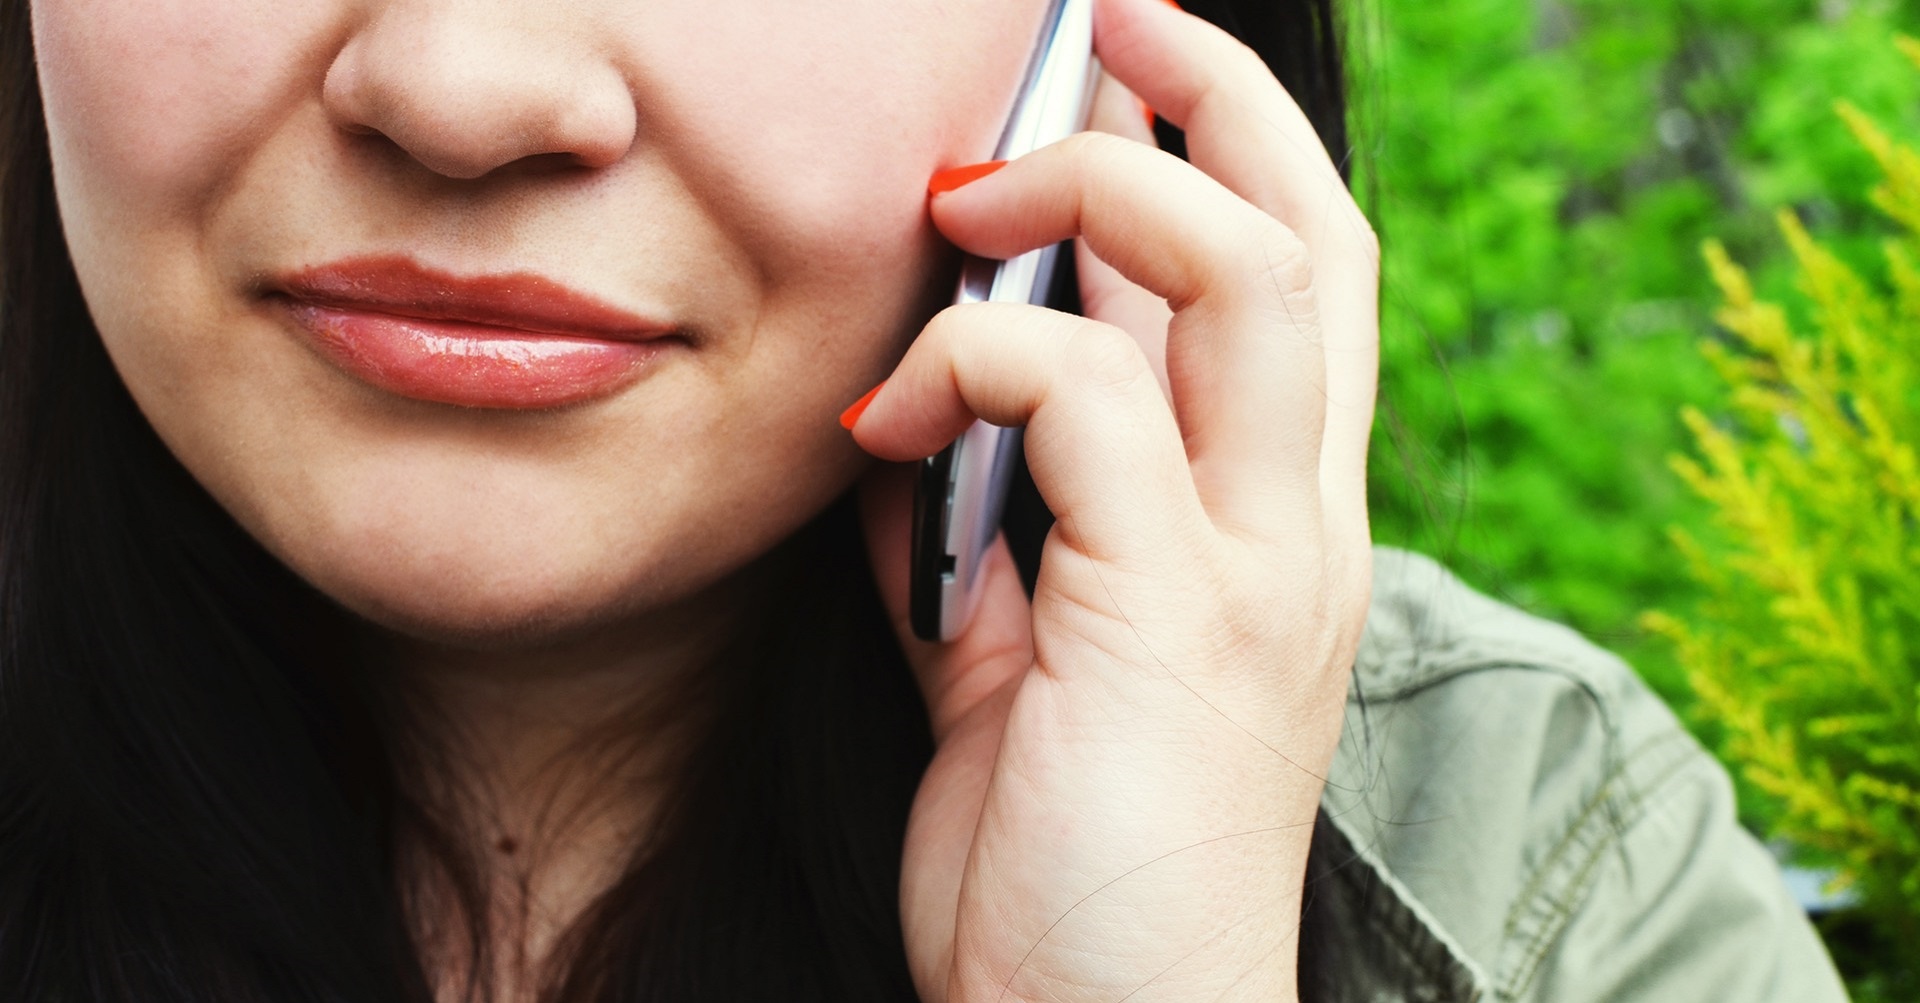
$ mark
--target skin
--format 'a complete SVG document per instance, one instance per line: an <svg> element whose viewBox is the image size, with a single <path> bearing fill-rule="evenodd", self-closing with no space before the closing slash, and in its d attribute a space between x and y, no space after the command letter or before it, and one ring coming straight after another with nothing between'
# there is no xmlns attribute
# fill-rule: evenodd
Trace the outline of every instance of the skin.
<svg viewBox="0 0 1920 1003"><path fill-rule="evenodd" d="M1154 0L1100 0L1096 45L1109 74L1090 134L928 201L927 177L990 150L1043 5L1036 0L704 0L700 2L39 0L33 24L63 223L99 333L142 410L180 460L245 527L298 573L369 621L473 751L450 782L480 793L474 839L506 833L543 851L499 863L523 898L502 904L506 995L523 998L547 942L600 887L647 815L644 797L616 812L595 802L608 766L573 741L663 680L692 669L755 603L754 574L775 544L859 479L875 572L924 689L940 746L911 820L901 901L911 963L927 1000L1291 998L1302 869L1369 589L1363 462L1373 399L1378 248L1304 119L1256 58L1223 34ZM609 398L550 412L473 411L394 397L358 382L312 351L253 292L263 272L394 250L456 274L532 270L688 331L688 340L638 383ZM913 642L904 629L906 483L890 464L930 454L974 417L1029 427L1028 462L1059 519L1031 605L999 549L974 627L946 647ZM993 257L1080 236L1086 320L1030 308L976 307L941 312L949 243ZM1192 167L1152 149L1133 92L1188 131ZM637 779L680 734L668 727L633 747L615 768ZM833 415L891 373L849 438Z"/></svg>

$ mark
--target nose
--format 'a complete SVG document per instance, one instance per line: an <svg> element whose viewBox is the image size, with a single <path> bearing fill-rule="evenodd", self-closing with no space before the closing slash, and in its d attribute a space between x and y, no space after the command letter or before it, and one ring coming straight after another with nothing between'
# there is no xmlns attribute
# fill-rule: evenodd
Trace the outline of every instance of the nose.
<svg viewBox="0 0 1920 1003"><path fill-rule="evenodd" d="M455 4L391 3L351 35L328 68L322 97L327 113L338 127L354 133L379 133L429 170L452 178L473 179L528 158L544 157L586 167L604 167L619 161L634 144L637 113L631 89L615 64L589 41L529 23L543 9L566 9L567 4Z"/></svg>

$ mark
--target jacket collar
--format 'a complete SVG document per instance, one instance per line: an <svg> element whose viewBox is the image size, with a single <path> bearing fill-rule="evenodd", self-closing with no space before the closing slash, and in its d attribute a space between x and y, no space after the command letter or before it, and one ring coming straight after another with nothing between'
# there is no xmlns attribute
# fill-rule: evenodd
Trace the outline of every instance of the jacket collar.
<svg viewBox="0 0 1920 1003"><path fill-rule="evenodd" d="M1333 934L1328 947L1335 956L1322 960L1339 989L1336 1001L1407 1001L1411 1003L1473 1003L1490 997L1487 976L1383 863L1345 818L1351 814L1323 801L1322 810L1331 825L1323 828L1325 843L1315 848L1328 858L1316 868L1308 891L1310 908L1322 911Z"/></svg>

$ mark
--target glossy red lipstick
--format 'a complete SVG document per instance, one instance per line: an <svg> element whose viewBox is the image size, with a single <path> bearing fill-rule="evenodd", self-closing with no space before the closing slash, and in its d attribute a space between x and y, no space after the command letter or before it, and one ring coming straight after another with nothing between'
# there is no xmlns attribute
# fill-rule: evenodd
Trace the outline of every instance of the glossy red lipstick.
<svg viewBox="0 0 1920 1003"><path fill-rule="evenodd" d="M673 330L536 274L521 272L462 277L432 269L401 256L357 257L273 276L264 286L321 353L344 371L380 389L414 399L480 408L533 409L557 407L609 395L639 379Z"/></svg>

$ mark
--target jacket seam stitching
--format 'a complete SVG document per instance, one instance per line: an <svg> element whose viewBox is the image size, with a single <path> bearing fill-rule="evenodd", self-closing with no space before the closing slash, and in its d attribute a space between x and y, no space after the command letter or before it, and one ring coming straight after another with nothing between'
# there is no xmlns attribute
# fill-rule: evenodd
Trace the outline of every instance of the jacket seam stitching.
<svg viewBox="0 0 1920 1003"><path fill-rule="evenodd" d="M1619 768L1607 774L1548 854L1530 873L1516 901L1520 903L1531 902L1546 894L1545 887L1565 856L1594 825L1594 818L1602 809L1621 797L1618 790L1621 779L1628 774L1634 764L1644 757L1649 756L1676 736L1662 735L1654 737L1631 753ZM1521 907L1517 904L1508 920L1506 929L1509 938L1517 932ZM1607 812L1617 823L1619 818L1618 812Z"/></svg>
<svg viewBox="0 0 1920 1003"><path fill-rule="evenodd" d="M1525 912L1534 912L1538 924L1507 977L1501 979L1500 996L1517 999L1531 984L1555 940L1591 890L1599 865L1607 852L1621 844L1628 829L1642 821L1652 796L1705 756L1684 731L1674 730L1648 739L1607 781L1541 868L1509 916L1509 935L1516 934L1526 922ZM1585 844L1586 855L1554 894L1543 888L1560 857ZM1632 767L1671 746L1677 748L1670 761L1663 762L1642 782L1634 782ZM1601 824L1603 814L1611 824Z"/></svg>

